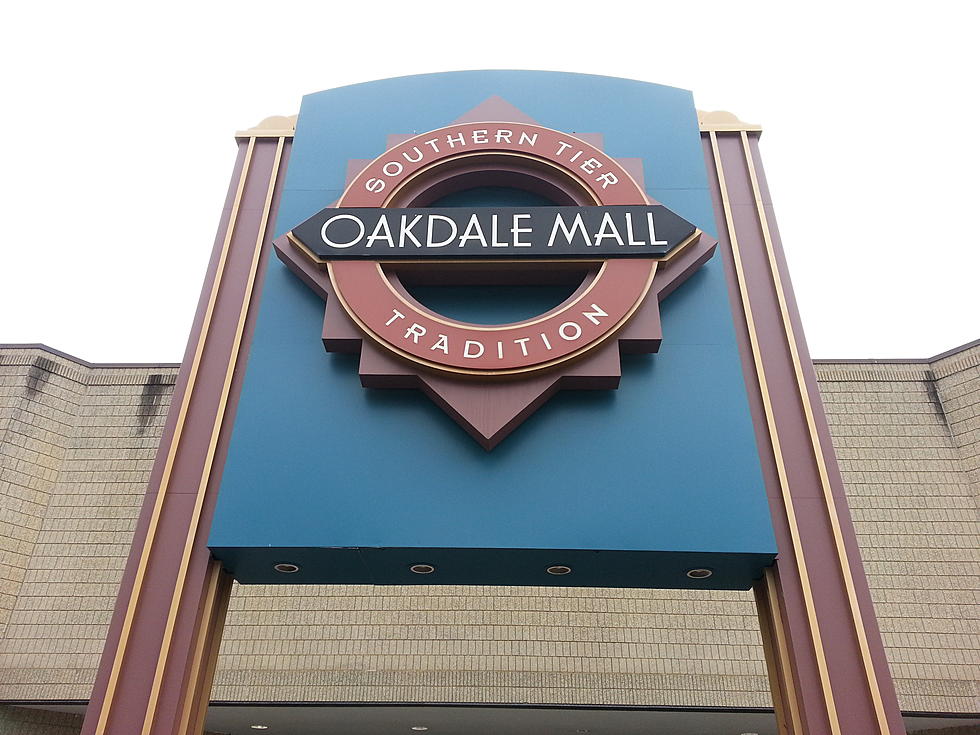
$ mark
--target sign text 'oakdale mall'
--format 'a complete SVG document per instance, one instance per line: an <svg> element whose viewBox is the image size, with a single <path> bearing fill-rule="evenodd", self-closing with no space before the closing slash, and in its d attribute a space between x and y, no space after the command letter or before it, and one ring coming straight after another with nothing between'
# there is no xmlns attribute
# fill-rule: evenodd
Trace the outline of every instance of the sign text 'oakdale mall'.
<svg viewBox="0 0 980 735"><path fill-rule="evenodd" d="M661 205L644 206L562 206L511 208L326 208L294 229L292 235L321 259L461 258L516 257L604 258L617 257L659 257L698 234L695 226Z"/></svg>

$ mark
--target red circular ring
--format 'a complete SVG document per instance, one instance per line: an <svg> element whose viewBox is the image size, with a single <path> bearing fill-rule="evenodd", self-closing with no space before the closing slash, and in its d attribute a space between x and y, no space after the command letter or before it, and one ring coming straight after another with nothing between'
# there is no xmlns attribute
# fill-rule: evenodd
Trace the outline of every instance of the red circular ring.
<svg viewBox="0 0 980 735"><path fill-rule="evenodd" d="M559 306L532 319L505 325L472 325L432 313L391 281L381 262L329 261L328 266L335 295L360 328L376 342L412 361L440 371L481 375L518 373L539 370L589 351L620 328L638 307L648 291L657 264L653 259L606 259L593 279ZM347 188L336 207L377 207L422 206L453 190L463 189L474 174L498 184L524 179L522 186L556 198L555 191L569 203L606 205L648 204L644 191L617 161L584 141L552 129L522 123L482 122L455 125L422 134L396 145L364 167ZM512 132L508 140L501 140L501 131ZM474 142L493 137L488 143Z"/></svg>

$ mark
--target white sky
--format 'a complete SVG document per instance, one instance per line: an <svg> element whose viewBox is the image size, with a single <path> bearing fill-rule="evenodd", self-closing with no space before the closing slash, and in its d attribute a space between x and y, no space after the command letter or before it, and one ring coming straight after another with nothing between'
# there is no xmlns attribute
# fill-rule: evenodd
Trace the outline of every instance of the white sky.
<svg viewBox="0 0 980 735"><path fill-rule="evenodd" d="M0 24L3 147L0 208L6 238L0 262L0 342L41 342L91 361L179 361L183 350L235 154L232 133L273 114L295 114L304 93L383 77L472 68L548 69L623 76L692 89L700 109L726 109L766 127L761 147L811 351L815 357L926 357L980 337L980 269L976 178L980 156L972 138L978 112L976 19L965 2L899 3L567 2L263 3L166 3L8 3Z"/></svg>

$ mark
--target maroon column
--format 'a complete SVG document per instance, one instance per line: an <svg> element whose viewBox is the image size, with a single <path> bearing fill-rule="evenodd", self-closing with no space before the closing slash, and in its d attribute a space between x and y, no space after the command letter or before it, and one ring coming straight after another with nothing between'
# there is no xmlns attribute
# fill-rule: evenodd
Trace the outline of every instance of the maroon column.
<svg viewBox="0 0 980 735"><path fill-rule="evenodd" d="M292 133L288 130L267 131L255 129L239 136L239 151L200 300L123 578L82 731L83 735L171 735L190 731L196 708L186 700L198 689L213 646L206 626L220 629L220 621L203 611L221 608L219 600L209 599L228 586L215 583L215 572L206 543L243 370L234 371L240 356L246 354L254 321L264 262L271 246L272 213L277 209Z"/></svg>
<svg viewBox="0 0 980 735"><path fill-rule="evenodd" d="M758 152L758 130L727 121L717 126L703 123L703 144L722 251L779 552L775 585L793 674L786 688L796 697L804 732L814 735L833 735L905 733L875 617L842 484L788 276Z"/></svg>

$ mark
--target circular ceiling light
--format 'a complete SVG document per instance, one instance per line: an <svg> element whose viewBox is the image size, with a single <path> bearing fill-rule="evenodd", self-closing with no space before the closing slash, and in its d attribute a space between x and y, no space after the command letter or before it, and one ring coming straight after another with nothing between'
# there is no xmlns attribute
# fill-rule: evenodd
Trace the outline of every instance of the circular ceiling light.
<svg viewBox="0 0 980 735"><path fill-rule="evenodd" d="M713 575L713 571L705 568L695 568L687 571L685 576L696 580L707 579Z"/></svg>
<svg viewBox="0 0 980 735"><path fill-rule="evenodd" d="M559 576L566 575L572 572L571 567L564 565L553 565L546 568L547 573L552 575Z"/></svg>
<svg viewBox="0 0 980 735"><path fill-rule="evenodd" d="M434 572L435 568L433 565L425 563L417 563L410 566L410 571L417 574L430 574Z"/></svg>
<svg viewBox="0 0 980 735"><path fill-rule="evenodd" d="M274 564L274 570L281 573L288 574L299 572L300 566L293 563L284 562ZM263 729L261 728L253 728L256 729Z"/></svg>
<svg viewBox="0 0 980 735"><path fill-rule="evenodd" d="M265 730L269 729L269 725L259 724L253 724L249 727L254 730Z"/></svg>

